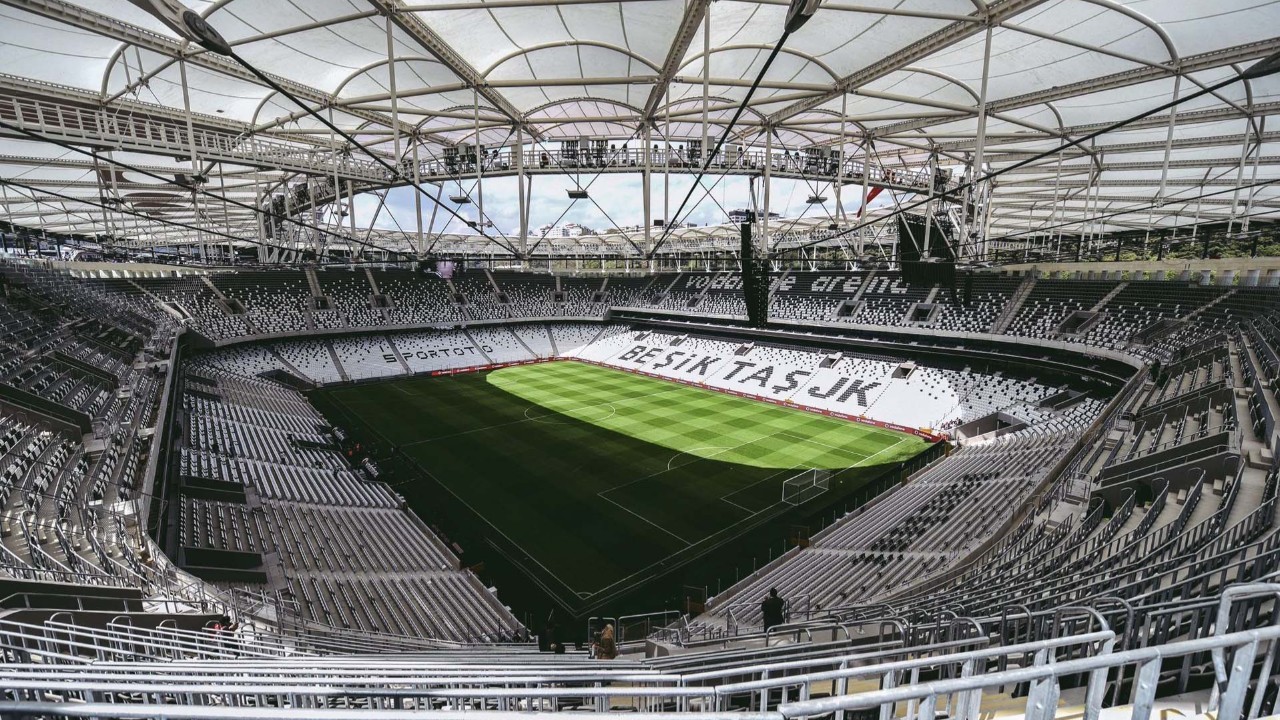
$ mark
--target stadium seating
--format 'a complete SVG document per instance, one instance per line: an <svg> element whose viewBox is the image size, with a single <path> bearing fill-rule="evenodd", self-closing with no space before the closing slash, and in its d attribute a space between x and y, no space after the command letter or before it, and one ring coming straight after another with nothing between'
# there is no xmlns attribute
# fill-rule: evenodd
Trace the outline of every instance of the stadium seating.
<svg viewBox="0 0 1280 720"><path fill-rule="evenodd" d="M389 313L392 325L412 325L439 322L456 322L462 320L463 316L451 296L451 291L446 281L438 278L405 271L387 270L370 270L379 290L385 295L390 305Z"/></svg>
<svg viewBox="0 0 1280 720"><path fill-rule="evenodd" d="M712 332L557 319L601 316L609 307L649 308L695 317L741 314L732 273L704 273L599 279L476 272L454 281L394 270L255 271L200 277L87 280L21 266L4 266L7 289L0 306L0 513L0 579L128 595L97 621L84 610L0 611L0 715L59 717L59 702L100 717L136 717L139 705L256 705L267 716L276 709L391 709L459 710L608 709L667 711L761 710L775 720L878 707L889 692L908 716L935 708L906 702L990 703L1000 687L1033 706L1051 686L1067 703L1121 705L1150 692L1198 692L1212 684L1223 707L1275 708L1275 586L1280 574L1276 394L1280 380L1280 290L1196 285L1175 281L974 276L972 290L906 286L895 273L788 272L775 276L771 307L782 319L1017 336L1115 352L1142 368L1114 398L1030 377L765 340L746 342ZM915 470L870 502L829 518L821 531L714 593L703 612L628 640L626 659L583 673L580 653L559 660L533 654L521 623L366 462L341 452L343 429L330 427L298 388L567 356L894 425L940 431L998 414L1009 424L995 434L964 438L946 459ZM252 560L252 578L200 578L196 559L224 553ZM763 634L759 600L773 586L790 601L789 624ZM181 324L225 345L169 363ZM171 462L178 482L159 503L150 484L158 462ZM229 610L244 626L224 637L201 627ZM148 513L173 518L166 536L147 537ZM980 657L988 671L970 676L962 669ZM1049 647L1064 648L1053 663L1035 659ZM644 689L623 700L613 682ZM664 648L646 659L640 639ZM445 688L462 665L473 675ZM173 441L172 453L157 453L161 436ZM270 691L240 691L249 678Z"/></svg>
<svg viewBox="0 0 1280 720"><path fill-rule="evenodd" d="M811 272L790 272L781 277L774 286L771 298L770 312L780 318L804 321L821 321L834 320L837 312L848 301L852 301L862 288L864 276L859 274Z"/></svg>
<svg viewBox="0 0 1280 720"><path fill-rule="evenodd" d="M902 325L906 324L909 310L917 303L925 301L933 292L932 288L909 285L899 277L886 274L877 274L866 281L862 294L862 304L856 311L847 316L848 320L861 323L887 326Z"/></svg>
<svg viewBox="0 0 1280 720"><path fill-rule="evenodd" d="M640 371L812 409L854 415L899 426L930 429L957 425L998 411L1033 422L1042 419L1036 403L1057 391L1031 382L924 366L912 366L909 374L898 373L900 363L847 352L831 363L827 353L755 343L748 348L730 342L693 336L677 336L659 332L634 331L607 335L581 351L578 357L625 369ZM659 349L656 355L643 354L651 348Z"/></svg>
<svg viewBox="0 0 1280 720"><path fill-rule="evenodd" d="M557 351L553 344L552 334L546 325L538 324L516 324L509 327L511 333L517 338L521 345L529 351L534 358L543 359L557 357Z"/></svg>
<svg viewBox="0 0 1280 720"><path fill-rule="evenodd" d="M658 278L653 289L658 290L653 297L662 296L652 305L659 309L676 312L698 312L696 309L708 284L715 274L711 273L681 273L666 283L668 278Z"/></svg>
<svg viewBox="0 0 1280 720"><path fill-rule="evenodd" d="M745 317L747 313L743 292L741 276L737 273L723 272L715 275L708 282L701 300L698 306L698 310L701 314L717 316Z"/></svg>
<svg viewBox="0 0 1280 720"><path fill-rule="evenodd" d="M329 303L345 316L347 325L351 327L377 327L386 323L386 319L380 308L373 306L373 289L366 274L362 268L356 270L341 270L319 271L315 273L320 294L327 299Z"/></svg>
<svg viewBox="0 0 1280 720"><path fill-rule="evenodd" d="M602 329L599 325L578 323L554 323L547 326L550 335L558 354L563 357L575 357L601 333Z"/></svg>
<svg viewBox="0 0 1280 720"><path fill-rule="evenodd" d="M184 474L244 485L245 503L230 505L183 496L182 541L220 550L246 550L276 557L303 620L329 626L452 640L475 640L513 633L520 624L467 572L460 570L453 553L403 506L403 501L384 485L371 481L365 469L351 468L336 448L324 420L296 391L252 374L244 375L225 369L229 363L215 355L212 362L198 361L191 370L214 381L187 392L184 398L192 421L193 452L184 457ZM384 338L376 342L364 337L343 362L360 368L359 359L386 347ZM402 586L433 589L418 599ZM334 341L340 356L349 348Z"/></svg>
<svg viewBox="0 0 1280 720"><path fill-rule="evenodd" d="M970 289L966 291L962 280L955 292L943 292L936 299L940 309L934 320L928 326L955 332L974 333L990 332L997 317L1012 299L1022 281L1021 278L976 274L972 276Z"/></svg>
<svg viewBox="0 0 1280 720"><path fill-rule="evenodd" d="M450 280L400 269L314 270L314 288L307 271L251 272L198 277L89 280L97 289L153 312L162 303L211 339L223 340L250 335L300 334L362 328L439 326L483 320L577 317L602 318L610 306L726 318L746 316L738 274L730 272L693 272L637 277L595 278L474 270ZM909 286L896 272L786 271L772 276L769 308L776 319L792 322L826 322L895 327L920 327L963 333L996 333L1090 345L1143 355L1152 352L1150 338L1133 336L1169 334L1188 321L1198 328L1253 315L1260 306L1276 303L1275 293L1263 288L1230 289L1168 280L1114 280L1013 277L980 272L956 281L956 286Z"/></svg>
<svg viewBox="0 0 1280 720"><path fill-rule="evenodd" d="M650 305L654 294L661 291L672 280L671 276L657 275L653 276L615 276L605 279L603 293L608 305L619 307L641 307Z"/></svg>
<svg viewBox="0 0 1280 720"><path fill-rule="evenodd" d="M723 617L732 612L736 623L757 624L764 591L772 587L785 588L795 603L803 596L812 611L837 612L853 606L877 602L962 559L999 528L990 518L995 507L1016 508L1038 485L1050 468L1050 459L1066 450L1073 438L1066 433L1049 435L1031 434L1014 435L981 445L961 449L947 462L927 470L877 499L875 512L858 513L816 535L808 548L715 597L711 613Z"/></svg>
<svg viewBox="0 0 1280 720"><path fill-rule="evenodd" d="M493 273L494 284L498 287L499 291L506 294L511 317L525 318L530 317L552 317L560 314L560 304L554 301L555 294L558 290L558 278L550 275L533 274Z"/></svg>
<svg viewBox="0 0 1280 720"><path fill-rule="evenodd" d="M282 362L288 364L286 368L298 372L305 378L317 383L322 384L341 381L343 377L335 364L335 355L331 352L328 341L321 339L319 340L301 340L282 343L272 346ZM276 366L284 366L279 361Z"/></svg>
<svg viewBox="0 0 1280 720"><path fill-rule="evenodd" d="M1036 282L1034 288L1011 323L1008 331L1013 334L1042 339L1050 339L1057 336L1060 327L1074 311L1088 310L1101 301L1116 287L1116 283L1105 281L1089 281L1042 279Z"/></svg>
<svg viewBox="0 0 1280 720"><path fill-rule="evenodd" d="M500 364L523 361L533 359L533 353L522 343L517 335L506 327L476 326L466 331L480 349L487 364L496 363Z"/></svg>
<svg viewBox="0 0 1280 720"><path fill-rule="evenodd" d="M221 273L211 277L212 286L233 302L238 303L246 310L245 319L249 327L260 333L272 333L305 330L305 312L312 307L310 300L312 296L305 273L301 271L272 271L268 272L249 272Z"/></svg>
<svg viewBox="0 0 1280 720"><path fill-rule="evenodd" d="M506 319L510 317L509 296L500 296L488 273L484 272L470 272L451 280L452 284L460 295L464 302L463 309L470 320L481 320Z"/></svg>
<svg viewBox="0 0 1280 720"><path fill-rule="evenodd" d="M561 290L564 294L563 315L571 317L602 317L607 307L602 290L607 280L603 278L560 276Z"/></svg>
<svg viewBox="0 0 1280 720"><path fill-rule="evenodd" d="M387 356L393 354L392 347L386 336L381 334L370 334L343 338L336 338L329 341L332 352L346 379L367 379L402 374L402 370L398 363L387 361Z"/></svg>

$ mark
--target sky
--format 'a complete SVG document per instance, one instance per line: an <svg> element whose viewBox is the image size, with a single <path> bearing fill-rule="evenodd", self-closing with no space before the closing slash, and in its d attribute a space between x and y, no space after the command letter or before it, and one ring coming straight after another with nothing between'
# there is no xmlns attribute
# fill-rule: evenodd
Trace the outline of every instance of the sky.
<svg viewBox="0 0 1280 720"><path fill-rule="evenodd" d="M531 234L544 224L580 223L596 230L643 223L643 176L637 173L593 175L530 175L527 179L533 184L529 226ZM702 185L713 189L709 198L705 189L693 193L681 219L701 225L728 223L725 211L750 207L748 180L745 176L705 176ZM780 179L772 181L771 209L789 220L799 216L824 218L836 213L835 192L829 184ZM497 177L484 180L484 215L504 234L511 235L519 230L516 177ZM377 214L375 228L411 232L416 228L415 191L411 186L392 189L384 210ZM692 184L693 175L673 174L666 194L661 173L651 176L652 218L664 218L664 196L669 193L669 209L674 213ZM442 202L470 220L478 217L474 180L462 183L461 193L470 195L474 203L459 207L447 198L460 192L456 182L445 184ZM367 192L356 197L356 227L368 227L378 209L379 197ZM435 230L451 232L472 232L468 227L442 210L437 213ZM860 198L861 186L847 185L842 192L846 213L856 213ZM590 200L569 201L566 191L575 187L575 181L588 189ZM806 201L816 188L817 193L828 198L825 205L809 205ZM432 203L423 199L423 228L429 227ZM874 208L893 203L886 193L870 205ZM433 195L437 186L423 185Z"/></svg>

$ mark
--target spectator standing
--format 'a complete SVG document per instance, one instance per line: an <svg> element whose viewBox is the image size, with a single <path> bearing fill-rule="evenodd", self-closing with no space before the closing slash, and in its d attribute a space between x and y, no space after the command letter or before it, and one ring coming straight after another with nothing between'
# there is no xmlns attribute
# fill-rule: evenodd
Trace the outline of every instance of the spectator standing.
<svg viewBox="0 0 1280 720"><path fill-rule="evenodd" d="M785 620L785 602L779 595L777 588L772 588L761 604L762 617L764 630L768 632L772 627L783 624Z"/></svg>
<svg viewBox="0 0 1280 720"><path fill-rule="evenodd" d="M603 660L608 660L615 659L618 653L616 644L614 624L608 623L601 632L595 647L595 658Z"/></svg>

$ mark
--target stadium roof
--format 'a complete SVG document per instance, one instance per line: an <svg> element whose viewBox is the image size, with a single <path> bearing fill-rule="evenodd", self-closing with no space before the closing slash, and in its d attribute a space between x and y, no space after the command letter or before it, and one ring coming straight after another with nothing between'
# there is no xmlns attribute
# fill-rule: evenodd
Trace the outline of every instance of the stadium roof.
<svg viewBox="0 0 1280 720"><path fill-rule="evenodd" d="M420 0L187 0L248 64L204 51L128 0L0 0L0 163L5 221L54 231L113 235L139 245L197 242L195 230L160 224L158 218L199 227L211 241L259 238L258 218L248 208L219 201L221 195L260 208L287 185L292 190L290 212L332 196L332 182L366 191L402 183L254 74L256 69L397 167L408 168L415 154L426 177L458 145L523 146L535 156L560 150L560 140L590 137L643 149L646 127L650 144L718 138L781 34L787 0ZM1224 80L1280 48L1280 3L1255 0L825 0L812 21L788 39L736 127L730 144L795 152L814 146L834 148L846 162L903 172L920 170L932 155L941 167L972 164L985 106L984 164L996 169ZM1280 214L1280 175L1280 128L1266 127L1280 105L1280 76L1236 83L1001 177L994 188L992 236L1069 223L1066 231L1127 229ZM369 234L367 240L385 247L419 249L417 232ZM483 249L499 239L450 236L451 245ZM862 193L860 181L844 188L851 219ZM110 166L121 161L176 182ZM615 243L620 253L638 253L629 236ZM96 159L48 139L98 151ZM196 194L187 183L191 176L207 179ZM664 163L653 171L690 172ZM511 162L491 174L515 174Z"/></svg>

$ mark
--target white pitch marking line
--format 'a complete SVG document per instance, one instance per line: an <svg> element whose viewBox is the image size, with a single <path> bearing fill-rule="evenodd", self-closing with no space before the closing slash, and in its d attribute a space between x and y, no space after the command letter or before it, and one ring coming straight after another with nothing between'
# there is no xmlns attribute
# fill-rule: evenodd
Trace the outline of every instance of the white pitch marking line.
<svg viewBox="0 0 1280 720"><path fill-rule="evenodd" d="M642 516L621 504L607 497L602 493L597 493L599 497L641 520L684 543L687 546L694 544L679 536L662 526L657 524Z"/></svg>
<svg viewBox="0 0 1280 720"><path fill-rule="evenodd" d="M854 465L854 467L859 467L864 465L869 460L883 453L896 447L909 438L905 437L900 439L892 445L884 448L870 456L868 456Z"/></svg>
<svg viewBox="0 0 1280 720"><path fill-rule="evenodd" d="M753 510L728 499L731 496L745 491L762 483L767 482L776 478L780 475L791 472L803 466L797 465L790 468L782 469L747 486L736 489L718 499L722 501L740 508L748 512L753 516L764 510Z"/></svg>
<svg viewBox="0 0 1280 720"><path fill-rule="evenodd" d="M719 498L721 501L729 504L739 508L751 514L751 515L755 515L758 511L753 511L753 510L726 498L729 496Z"/></svg>
<svg viewBox="0 0 1280 720"><path fill-rule="evenodd" d="M727 451L736 449L736 446L708 446L704 447L699 447L688 450L675 453L670 459L667 466L667 471L673 470L672 465L676 459L683 455L692 455L698 451L707 450L718 450L719 452L699 456L695 459L708 459Z"/></svg>
<svg viewBox="0 0 1280 720"><path fill-rule="evenodd" d="M531 411L541 408L545 409L544 406L536 405L530 405L523 413L526 419L536 422L545 422L551 424L568 424L552 419L552 415L536 416L529 416ZM594 423L592 424L603 422L612 418L617 414L617 407L611 402L606 402L595 405L589 406L593 408L602 408L608 406L610 413L602 418L588 420L583 418L584 422ZM586 408L580 408L573 412L579 412Z"/></svg>
<svg viewBox="0 0 1280 720"><path fill-rule="evenodd" d="M808 438L790 431L785 431L782 436L817 445L849 455L854 455L860 458L864 458L868 457L867 455L854 451L820 442L811 438Z"/></svg>

